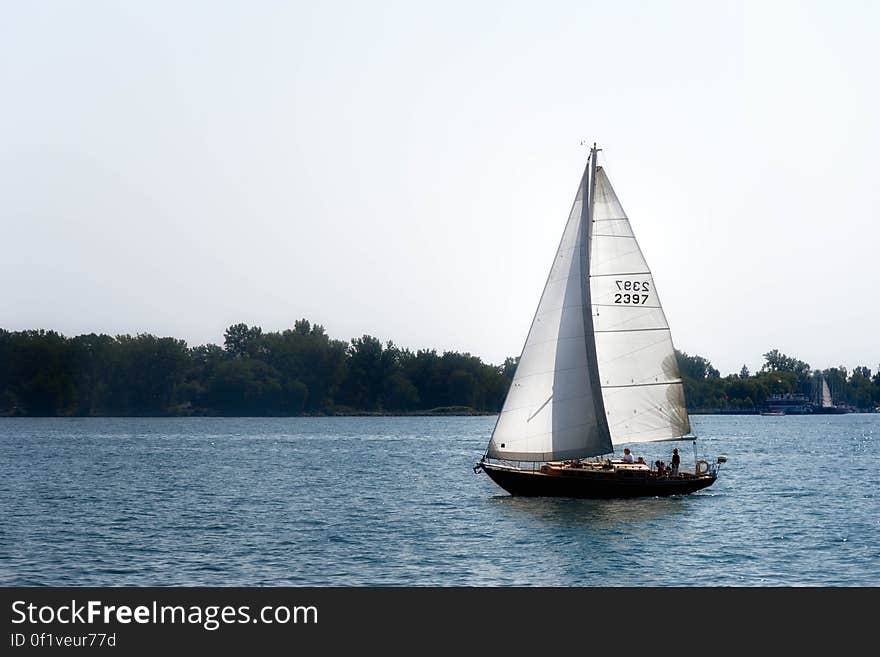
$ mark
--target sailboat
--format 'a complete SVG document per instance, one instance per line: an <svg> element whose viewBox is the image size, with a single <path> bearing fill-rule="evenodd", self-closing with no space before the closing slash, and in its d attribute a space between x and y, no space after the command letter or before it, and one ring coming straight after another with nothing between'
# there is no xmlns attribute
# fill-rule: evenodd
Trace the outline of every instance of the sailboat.
<svg viewBox="0 0 880 657"><path fill-rule="evenodd" d="M658 496L692 493L715 483L723 456L713 462L697 461L693 472L678 471L672 474L651 465L613 457L615 447L651 441L693 440L670 330L650 271L622 207L603 168L597 165L598 149L594 143L503 407L482 458L474 467L474 472L484 471L498 485L513 495L594 498Z"/></svg>
<svg viewBox="0 0 880 657"><path fill-rule="evenodd" d="M850 410L844 406L838 406L833 403L832 395L824 375L821 380L821 397L818 404L813 407L813 414L846 414Z"/></svg>

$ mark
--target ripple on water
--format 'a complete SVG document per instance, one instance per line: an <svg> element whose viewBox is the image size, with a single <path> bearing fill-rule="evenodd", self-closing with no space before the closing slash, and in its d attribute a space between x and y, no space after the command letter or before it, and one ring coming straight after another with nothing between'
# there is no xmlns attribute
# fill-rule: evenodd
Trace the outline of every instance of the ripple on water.
<svg viewBox="0 0 880 657"><path fill-rule="evenodd" d="M466 585L849 586L880 585L880 520L873 466L880 455L880 415L850 415L824 419L700 416L693 418L702 455L726 454L731 458L714 487L688 497L606 501L512 498L470 468L483 451L495 418L77 419L0 419L0 585ZM668 457L668 444L637 446L649 461Z"/></svg>

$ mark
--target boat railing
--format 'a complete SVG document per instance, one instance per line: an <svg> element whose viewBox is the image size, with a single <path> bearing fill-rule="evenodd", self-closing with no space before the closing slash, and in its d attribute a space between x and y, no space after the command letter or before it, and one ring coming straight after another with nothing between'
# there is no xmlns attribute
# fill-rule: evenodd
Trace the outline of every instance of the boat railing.
<svg viewBox="0 0 880 657"><path fill-rule="evenodd" d="M709 470L712 475L717 477L720 471L723 464L727 462L727 456L719 455L716 459L710 466Z"/></svg>
<svg viewBox="0 0 880 657"><path fill-rule="evenodd" d="M484 456L474 467L474 472L478 473L484 464L521 471L542 471L545 465L560 465L560 462L537 461L524 461L501 459ZM723 464L728 460L726 456L720 455L712 462L698 459L694 474L698 476L708 474L717 476ZM612 465L625 469L643 469L656 472L655 468L651 465L645 464L625 464L616 460ZM595 461L580 462L580 467L597 467L601 464L611 465L613 461L596 459Z"/></svg>
<svg viewBox="0 0 880 657"><path fill-rule="evenodd" d="M545 462L541 461L519 461L515 460L499 459L486 456L482 459L480 463L488 463L497 466L520 470L538 471Z"/></svg>

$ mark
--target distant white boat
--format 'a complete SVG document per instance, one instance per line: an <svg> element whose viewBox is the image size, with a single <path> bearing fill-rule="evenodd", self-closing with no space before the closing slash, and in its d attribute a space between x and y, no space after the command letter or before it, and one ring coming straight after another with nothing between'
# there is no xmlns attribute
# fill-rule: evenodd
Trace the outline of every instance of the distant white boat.
<svg viewBox="0 0 880 657"><path fill-rule="evenodd" d="M813 414L845 414L851 411L846 406L836 405L833 402L832 395L826 380L822 376L821 385L821 397L819 405L813 408Z"/></svg>

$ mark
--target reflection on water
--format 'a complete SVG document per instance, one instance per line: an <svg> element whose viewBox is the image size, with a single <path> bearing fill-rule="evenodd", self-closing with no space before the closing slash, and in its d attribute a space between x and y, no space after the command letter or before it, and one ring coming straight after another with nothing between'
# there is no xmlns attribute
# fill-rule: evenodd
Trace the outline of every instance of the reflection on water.
<svg viewBox="0 0 880 657"><path fill-rule="evenodd" d="M688 506L688 500L682 497L621 499L601 500L542 497L515 497L507 495L500 495L490 498L493 506L514 521L518 517L540 521L554 527L573 528L577 527L598 529L621 528L629 525L646 523L675 517L684 513Z"/></svg>

